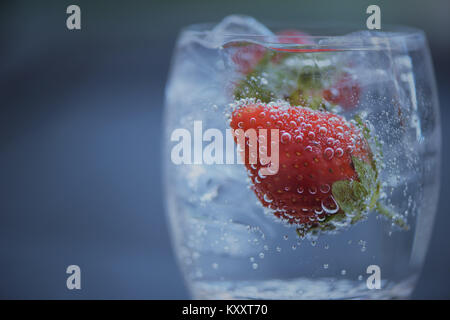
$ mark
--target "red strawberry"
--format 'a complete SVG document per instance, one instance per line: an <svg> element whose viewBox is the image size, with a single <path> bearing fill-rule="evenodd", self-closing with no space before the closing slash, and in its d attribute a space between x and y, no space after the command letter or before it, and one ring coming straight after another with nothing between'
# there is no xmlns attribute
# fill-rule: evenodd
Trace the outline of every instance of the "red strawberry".
<svg viewBox="0 0 450 320"><path fill-rule="evenodd" d="M354 107L358 104L359 100L360 92L360 88L358 84L349 74L345 74L342 78L340 78L336 84L330 88L323 91L323 97L328 101L334 104L337 104L341 106L345 109L350 109Z"/></svg>
<svg viewBox="0 0 450 320"><path fill-rule="evenodd" d="M246 74L250 73L263 57L266 49L263 46L254 44L248 44L241 46L237 47L236 51L232 57L233 62L238 66L238 72L243 73L241 74Z"/></svg>
<svg viewBox="0 0 450 320"><path fill-rule="evenodd" d="M292 224L315 226L328 216L337 213L339 208L337 203L333 197L332 190L333 183L344 180L349 181L358 181L358 176L352 159L358 158L365 163L371 163L371 154L369 146L358 128L340 116L331 113L315 111L307 108L286 106L272 106L264 104L251 104L239 106L232 113L230 126L234 129L279 129L279 171L275 174L261 177L258 173L263 166L259 162L255 165L249 165L249 153L246 149L245 161L256 195L263 205L274 210L275 216L285 219ZM267 151L270 155L270 145Z"/></svg>

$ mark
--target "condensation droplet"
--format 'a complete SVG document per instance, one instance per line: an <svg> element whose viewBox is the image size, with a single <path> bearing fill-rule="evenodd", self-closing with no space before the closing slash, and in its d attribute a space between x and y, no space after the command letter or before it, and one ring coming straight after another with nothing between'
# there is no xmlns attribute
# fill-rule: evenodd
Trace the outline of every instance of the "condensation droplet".
<svg viewBox="0 0 450 320"><path fill-rule="evenodd" d="M258 264L257 263L253 263L252 266L252 267L255 271L258 267Z"/></svg>

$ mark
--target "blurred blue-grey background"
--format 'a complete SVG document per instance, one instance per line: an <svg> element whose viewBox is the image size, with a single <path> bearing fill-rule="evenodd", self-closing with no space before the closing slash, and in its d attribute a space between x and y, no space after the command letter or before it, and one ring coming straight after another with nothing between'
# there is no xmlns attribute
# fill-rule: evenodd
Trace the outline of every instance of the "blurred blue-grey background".
<svg viewBox="0 0 450 320"><path fill-rule="evenodd" d="M441 105L443 129L443 183L435 228L423 273L413 298L450 298L450 242L447 236L450 227L449 200L450 158L450 129L446 124L450 119L450 18L450 0L371 1L334 1L330 0L258 1L187 1L135 1L20 1L4 0L0 6L0 298L70 299L74 298L181 299L189 297L173 256L165 220L161 183L161 137L164 88L177 33L181 27L192 23L216 21L231 13L248 14L262 20L285 21L291 25L304 20L341 20L359 23L365 29L366 9L369 4L380 4L383 23L405 24L425 29L433 55ZM78 264L82 270L82 290L67 291L65 268L71 264ZM66 27L66 7L71 4L80 5L82 13L82 31L69 31Z"/></svg>

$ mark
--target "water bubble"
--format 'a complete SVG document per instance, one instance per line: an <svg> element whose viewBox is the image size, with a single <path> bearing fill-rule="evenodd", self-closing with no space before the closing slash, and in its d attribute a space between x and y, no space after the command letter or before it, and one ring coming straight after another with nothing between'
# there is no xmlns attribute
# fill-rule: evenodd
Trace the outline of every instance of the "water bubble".
<svg viewBox="0 0 450 320"><path fill-rule="evenodd" d="M317 242L315 241L311 241L311 244L312 246L316 246Z"/></svg>
<svg viewBox="0 0 450 320"><path fill-rule="evenodd" d="M301 135L297 135L295 138L295 142L297 143L301 143L303 140L303 136Z"/></svg>
<svg viewBox="0 0 450 320"><path fill-rule="evenodd" d="M328 264L324 264L323 267L324 269L328 269L329 267L329 265Z"/></svg>
<svg viewBox="0 0 450 320"><path fill-rule="evenodd" d="M288 236L286 235L284 235L283 238L284 240L288 240Z"/></svg>
<svg viewBox="0 0 450 320"><path fill-rule="evenodd" d="M280 139L281 141L281 143L285 144L290 142L292 137L291 136L290 134L285 132L285 133L282 134Z"/></svg>
<svg viewBox="0 0 450 320"><path fill-rule="evenodd" d="M332 145L334 144L334 139L330 137L330 138L327 139L327 144L331 146Z"/></svg>
<svg viewBox="0 0 450 320"><path fill-rule="evenodd" d="M258 137L259 144L260 143L265 143L266 139L266 136L264 134L260 134Z"/></svg>
<svg viewBox="0 0 450 320"><path fill-rule="evenodd" d="M296 250L297 246L296 245L292 245L291 249L292 247L292 250Z"/></svg>
<svg viewBox="0 0 450 320"><path fill-rule="evenodd" d="M323 185L319 187L321 188L319 188L321 192L326 194L327 193L329 192L331 188L330 185L326 184Z"/></svg>
<svg viewBox="0 0 450 320"><path fill-rule="evenodd" d="M320 127L319 129L319 133L323 135L325 135L327 132L327 128L325 127Z"/></svg>
<svg viewBox="0 0 450 320"><path fill-rule="evenodd" d="M315 133L311 131L309 133L308 131L308 136L310 139L314 139L315 137Z"/></svg>
<svg viewBox="0 0 450 320"><path fill-rule="evenodd" d="M252 117L251 119L250 117L250 124L254 125L255 123L256 125L256 118Z"/></svg>
<svg viewBox="0 0 450 320"><path fill-rule="evenodd" d="M243 128L244 124L242 121L238 123L238 126L239 128Z"/></svg>
<svg viewBox="0 0 450 320"><path fill-rule="evenodd" d="M336 152L336 156L339 157L339 158L343 156L344 152L342 148L337 148L335 154Z"/></svg>
<svg viewBox="0 0 450 320"><path fill-rule="evenodd" d="M363 276L361 275L359 275L358 278L359 281L363 280Z"/></svg>
<svg viewBox="0 0 450 320"><path fill-rule="evenodd" d="M254 262L255 261L254 257L250 257L250 262Z"/></svg>
<svg viewBox="0 0 450 320"><path fill-rule="evenodd" d="M308 190L311 195L313 195L317 193L317 188L315 187L309 187Z"/></svg>
<svg viewBox="0 0 450 320"><path fill-rule="evenodd" d="M264 250L268 251L269 249L268 245L264 245L263 248Z"/></svg>
<svg viewBox="0 0 450 320"><path fill-rule="evenodd" d="M330 160L333 158L334 154L334 150L331 148L329 147L324 150L324 155L325 159Z"/></svg>
<svg viewBox="0 0 450 320"><path fill-rule="evenodd" d="M264 201L268 203L272 203L273 201L268 194L264 194L263 199L264 197Z"/></svg>
<svg viewBox="0 0 450 320"><path fill-rule="evenodd" d="M252 266L252 267L255 271L258 267L258 264L257 263L253 263Z"/></svg>
<svg viewBox="0 0 450 320"><path fill-rule="evenodd" d="M304 188L301 186L300 185L297 189L297 193L302 194L304 192Z"/></svg>
<svg viewBox="0 0 450 320"><path fill-rule="evenodd" d="M321 202L321 206L324 211L329 214L334 214L338 212L340 208L339 207L338 203L335 201L334 197L330 195L330 196L325 199L324 198Z"/></svg>
<svg viewBox="0 0 450 320"><path fill-rule="evenodd" d="M217 263L213 263L212 266L213 269L218 269L218 264Z"/></svg>
<svg viewBox="0 0 450 320"><path fill-rule="evenodd" d="M259 257L260 259L264 259L264 255L265 256L263 252L261 252L260 254L259 252Z"/></svg>
<svg viewBox="0 0 450 320"><path fill-rule="evenodd" d="M259 115L260 118L264 118L266 115L266 113L265 112L261 112Z"/></svg>
<svg viewBox="0 0 450 320"><path fill-rule="evenodd" d="M309 145L305 147L305 151L312 152L313 150L312 146L309 146Z"/></svg>
<svg viewBox="0 0 450 320"><path fill-rule="evenodd" d="M281 252L281 247L277 246L276 249L277 252Z"/></svg>
<svg viewBox="0 0 450 320"><path fill-rule="evenodd" d="M324 247L325 249L329 249L329 245L327 243Z"/></svg>
<svg viewBox="0 0 450 320"><path fill-rule="evenodd" d="M341 271L341 275L344 275L342 276L346 275L346 270L344 269L342 270Z"/></svg>

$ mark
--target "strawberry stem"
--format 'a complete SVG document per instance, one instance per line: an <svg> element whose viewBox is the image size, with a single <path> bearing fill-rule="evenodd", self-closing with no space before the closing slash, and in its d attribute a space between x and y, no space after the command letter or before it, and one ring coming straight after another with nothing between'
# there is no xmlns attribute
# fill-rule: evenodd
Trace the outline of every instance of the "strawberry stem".
<svg viewBox="0 0 450 320"><path fill-rule="evenodd" d="M376 202L375 208L378 213L386 217L391 220L394 224L401 228L405 230L409 230L409 226L403 217L399 215L392 212L378 201Z"/></svg>

